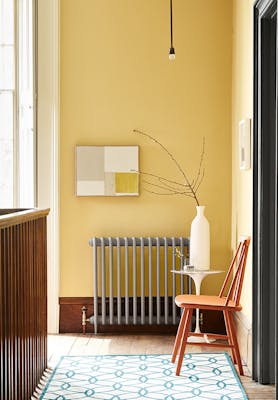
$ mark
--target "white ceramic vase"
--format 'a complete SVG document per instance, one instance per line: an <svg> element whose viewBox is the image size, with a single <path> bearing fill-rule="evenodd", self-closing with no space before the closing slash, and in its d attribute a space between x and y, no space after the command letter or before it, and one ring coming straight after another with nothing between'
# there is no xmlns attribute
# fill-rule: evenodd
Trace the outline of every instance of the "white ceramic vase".
<svg viewBox="0 0 278 400"><path fill-rule="evenodd" d="M197 206L197 215L193 220L191 225L190 238L190 265L194 265L195 269L202 270L208 270L210 267L210 232L209 223L204 214L205 206Z"/></svg>

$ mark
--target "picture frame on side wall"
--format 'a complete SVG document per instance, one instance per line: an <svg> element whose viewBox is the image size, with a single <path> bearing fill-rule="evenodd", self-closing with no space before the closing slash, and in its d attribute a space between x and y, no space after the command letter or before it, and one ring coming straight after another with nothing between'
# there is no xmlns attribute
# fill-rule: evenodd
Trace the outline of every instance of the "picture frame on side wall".
<svg viewBox="0 0 278 400"><path fill-rule="evenodd" d="M247 170L251 168L251 119L247 118L248 119L244 119L239 122L239 164L240 170Z"/></svg>

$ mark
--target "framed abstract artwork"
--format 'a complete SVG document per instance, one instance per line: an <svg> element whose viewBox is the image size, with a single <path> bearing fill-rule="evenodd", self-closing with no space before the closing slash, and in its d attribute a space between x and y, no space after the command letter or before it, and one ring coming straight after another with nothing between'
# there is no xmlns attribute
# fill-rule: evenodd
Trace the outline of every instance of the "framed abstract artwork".
<svg viewBox="0 0 278 400"><path fill-rule="evenodd" d="M76 145L76 196L139 196L139 146L84 146Z"/></svg>

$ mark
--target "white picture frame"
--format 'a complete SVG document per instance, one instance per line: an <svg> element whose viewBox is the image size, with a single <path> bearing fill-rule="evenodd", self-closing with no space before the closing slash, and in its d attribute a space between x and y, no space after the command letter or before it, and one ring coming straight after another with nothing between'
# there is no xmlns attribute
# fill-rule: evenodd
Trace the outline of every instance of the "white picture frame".
<svg viewBox="0 0 278 400"><path fill-rule="evenodd" d="M244 119L239 122L239 166L240 170L247 170L251 168L251 119Z"/></svg>

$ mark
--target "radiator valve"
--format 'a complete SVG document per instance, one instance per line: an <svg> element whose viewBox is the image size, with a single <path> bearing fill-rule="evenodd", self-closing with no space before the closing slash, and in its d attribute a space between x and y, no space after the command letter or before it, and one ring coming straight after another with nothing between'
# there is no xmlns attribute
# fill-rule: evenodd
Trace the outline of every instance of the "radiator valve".
<svg viewBox="0 0 278 400"><path fill-rule="evenodd" d="M86 306L83 306L81 310L82 310L82 326L83 334L87 333L86 332L86 325L87 319L86 314L87 310Z"/></svg>

